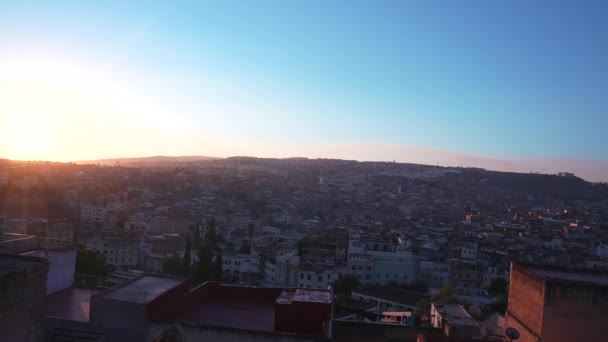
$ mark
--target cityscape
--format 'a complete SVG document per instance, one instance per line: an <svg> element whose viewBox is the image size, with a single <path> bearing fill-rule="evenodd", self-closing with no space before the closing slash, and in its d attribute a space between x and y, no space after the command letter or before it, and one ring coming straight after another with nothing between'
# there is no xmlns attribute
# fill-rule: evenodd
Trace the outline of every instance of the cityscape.
<svg viewBox="0 0 608 342"><path fill-rule="evenodd" d="M391 332L396 340L437 340L443 334L455 340L506 340L505 329L514 327L524 337L557 340L550 329L537 329L531 311L540 309L547 324L559 324L559 337L573 339L603 333L608 274L608 184L588 182L566 171L555 175L506 173L473 168L442 167L400 163L298 158L291 159L184 157L155 157L80 163L22 162L3 160L0 167L0 206L4 211L0 221L3 273L10 275L23 267L28 270L26 284L16 276L2 295L27 288L23 302L4 302L6 309L27 310L28 317L3 318L3 329L10 338L69 340L124 340L175 341L175 333L187 340L259 339L258 332L274 332L265 339L364 340L385 336L394 325L405 329ZM534 293L532 281L546 282L534 308L527 302ZM580 320L562 321L562 310L572 315L574 299ZM41 330L26 328L38 319ZM568 323L573 330L570 336L562 328ZM557 310L553 319L548 310Z"/></svg>
<svg viewBox="0 0 608 342"><path fill-rule="evenodd" d="M0 342L295 342L314 341L357 342L569 342L608 341L608 2L599 0L564 1L314 0L199 0L15 1L0 1Z"/></svg>

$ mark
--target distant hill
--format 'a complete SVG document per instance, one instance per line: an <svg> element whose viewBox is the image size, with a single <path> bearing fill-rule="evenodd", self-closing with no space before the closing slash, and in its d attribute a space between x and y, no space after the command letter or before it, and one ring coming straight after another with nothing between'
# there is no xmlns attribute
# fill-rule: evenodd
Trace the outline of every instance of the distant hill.
<svg viewBox="0 0 608 342"><path fill-rule="evenodd" d="M218 157L202 156L152 156L150 157L128 158L114 158L93 160L81 161L76 161L75 164L89 164L112 165L118 165L135 167L148 166L158 166L171 165L177 163L216 160L223 159Z"/></svg>

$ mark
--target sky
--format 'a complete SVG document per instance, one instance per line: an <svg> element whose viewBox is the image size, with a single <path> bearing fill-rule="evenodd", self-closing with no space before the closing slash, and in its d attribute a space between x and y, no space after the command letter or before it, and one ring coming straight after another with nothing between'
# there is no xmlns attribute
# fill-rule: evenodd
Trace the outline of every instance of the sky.
<svg viewBox="0 0 608 342"><path fill-rule="evenodd" d="M395 161L457 166L475 166L498 170L551 173L568 170L590 180L608 181L608 1L475 1L361 1L249 1L100 1L0 1L0 158L67 161L160 155L183 155L334 158Z"/></svg>

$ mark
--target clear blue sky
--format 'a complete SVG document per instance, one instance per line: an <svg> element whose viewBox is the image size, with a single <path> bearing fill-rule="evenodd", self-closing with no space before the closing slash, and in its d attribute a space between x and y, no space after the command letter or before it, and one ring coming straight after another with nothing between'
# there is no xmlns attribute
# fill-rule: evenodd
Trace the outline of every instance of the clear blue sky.
<svg viewBox="0 0 608 342"><path fill-rule="evenodd" d="M22 58L56 58L102 66L152 98L162 97L171 112L150 119L185 135L204 135L207 142L224 141L246 144L252 140L265 146L376 143L419 146L474 155L502 158L579 158L608 161L608 1L284 1L194 1L190 2L82 1L17 1L0 3L0 55ZM215 154L210 146L187 153ZM167 154L186 154L176 150L162 150Z"/></svg>

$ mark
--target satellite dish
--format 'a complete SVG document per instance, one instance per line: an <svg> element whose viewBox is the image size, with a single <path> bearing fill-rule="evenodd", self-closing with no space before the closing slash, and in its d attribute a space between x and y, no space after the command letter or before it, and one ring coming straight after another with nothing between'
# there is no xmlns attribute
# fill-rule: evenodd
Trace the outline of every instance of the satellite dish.
<svg viewBox="0 0 608 342"><path fill-rule="evenodd" d="M511 341L519 339L520 335L520 333L514 328L510 328L512 327L508 328L505 331L506 336L510 338L511 340Z"/></svg>

